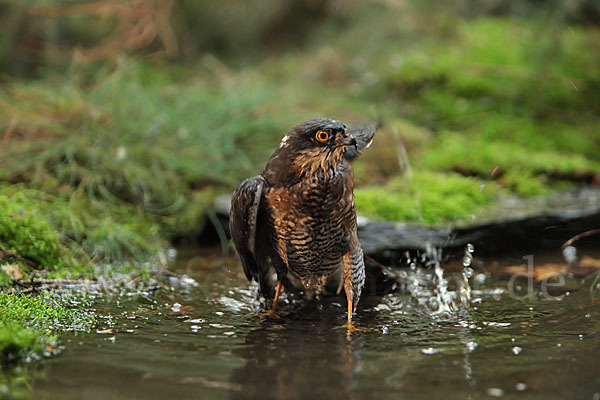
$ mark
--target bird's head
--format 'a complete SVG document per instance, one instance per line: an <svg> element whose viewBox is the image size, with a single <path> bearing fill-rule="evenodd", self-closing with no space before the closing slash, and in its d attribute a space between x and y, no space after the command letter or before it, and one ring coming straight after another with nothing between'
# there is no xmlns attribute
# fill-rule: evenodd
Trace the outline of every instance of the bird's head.
<svg viewBox="0 0 600 400"><path fill-rule="evenodd" d="M348 147L354 147L358 144L344 124L337 120L328 118L318 118L303 122L291 130L282 140L280 148L288 151L296 173L300 174L307 173L313 174L322 170L327 176L329 171L335 172L339 164L343 161L343 157Z"/></svg>
<svg viewBox="0 0 600 400"><path fill-rule="evenodd" d="M337 120L329 118L317 118L303 122L291 130L282 140L282 145L284 146L289 143L290 146L300 151L310 149L317 151L332 151L338 148L343 152L347 146L356 146L357 142L343 123Z"/></svg>
<svg viewBox="0 0 600 400"><path fill-rule="evenodd" d="M370 142L376 129L367 130L356 129L357 137L353 135L351 130L344 124L337 120L329 118L316 118L304 122L291 129L287 135L283 138L280 145L269 161L263 172L272 185L276 182L290 182L307 174L313 175L318 174L326 178L339 171L340 166L344 165L349 169L349 162L356 158Z"/></svg>

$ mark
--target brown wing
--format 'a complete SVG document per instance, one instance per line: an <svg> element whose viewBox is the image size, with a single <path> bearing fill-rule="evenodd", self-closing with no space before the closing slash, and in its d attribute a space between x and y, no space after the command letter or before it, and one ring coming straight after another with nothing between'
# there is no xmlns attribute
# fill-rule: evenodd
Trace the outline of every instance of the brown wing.
<svg viewBox="0 0 600 400"><path fill-rule="evenodd" d="M381 124L372 124L364 127L352 126L348 127L349 132L355 139L357 143L356 147L348 146L344 155L344 158L349 161L352 161L356 158L365 150L369 147L373 139L375 133L379 128Z"/></svg>
<svg viewBox="0 0 600 400"><path fill-rule="evenodd" d="M259 208L263 197L263 189L267 184L265 180L261 175L246 179L242 182L233 194L231 202L230 222L230 231L235 248L240 256L245 274L249 280L255 279L259 282L259 271L255 254L257 226L260 221L258 221Z"/></svg>

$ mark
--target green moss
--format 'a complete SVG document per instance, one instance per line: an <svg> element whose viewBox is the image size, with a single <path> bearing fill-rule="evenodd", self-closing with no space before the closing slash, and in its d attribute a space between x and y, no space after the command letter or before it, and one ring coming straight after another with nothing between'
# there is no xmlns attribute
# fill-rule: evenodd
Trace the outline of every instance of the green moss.
<svg viewBox="0 0 600 400"><path fill-rule="evenodd" d="M0 364L4 364L19 361L31 355L38 356L49 354L56 349L56 333L66 331L87 331L95 322L95 318L92 312L82 310L83 303L70 296L63 296L52 293L43 293L38 296L20 295L12 295L0 292Z"/></svg>
<svg viewBox="0 0 600 400"><path fill-rule="evenodd" d="M597 54L591 55L588 49L598 41L598 34L580 27L568 27L557 22L550 27L539 25L529 20L498 18L480 18L457 24L451 46L441 40L423 40L398 56L389 56L386 64L379 64L382 89L400 96L407 105L404 109L408 116L436 133L429 144L410 154L417 169L434 169L440 171L458 171L467 175L476 174L488 179L492 170L506 175L500 183L515 194L524 195L544 194L559 183L555 177L600 175L600 143L597 138L598 119L593 110L598 110L598 96L589 92L597 89L600 75L594 65L600 61ZM549 30L539 41L539 30Z"/></svg>
<svg viewBox="0 0 600 400"><path fill-rule="evenodd" d="M8 257L2 262L17 261L27 273L32 265L22 259L33 260L42 267L50 270L48 277L65 278L90 277L94 275L92 262L113 263L117 267L120 263L150 261L155 260L165 244L158 225L136 207L124 204L111 205L96 201L90 201L88 197L74 192L69 200L37 190L27 189L22 185L0 186L0 202L3 206L0 212L0 238L9 238L2 240L2 250L15 250L17 257Z"/></svg>
<svg viewBox="0 0 600 400"><path fill-rule="evenodd" d="M186 236L197 235L201 233L205 226L205 220L207 212L211 212L214 206L215 190L211 186L203 189L194 191L190 194L188 201L185 202L181 210L174 217L164 221L165 227L168 231L170 235L179 236Z"/></svg>
<svg viewBox="0 0 600 400"><path fill-rule="evenodd" d="M357 213L375 219L397 221L402 221L432 225L442 224L446 222L468 218L471 214L476 214L481 208L491 204L500 191L496 184L483 182L479 179L465 177L457 174L444 174L421 171L415 173L408 177L392 179L387 185L383 186L359 188L355 190Z"/></svg>
<svg viewBox="0 0 600 400"><path fill-rule="evenodd" d="M456 170L468 173L476 173L484 177L491 177L492 171L496 170L501 173L513 171L524 172L532 176L543 174L547 175L556 173L577 175L588 173L600 173L600 162L593 161L580 154L571 152L567 153L549 150L543 150L536 146L518 141L510 141L492 140L481 137L473 137L449 132L440 135L437 141L420 156L417 165L440 170Z"/></svg>
<svg viewBox="0 0 600 400"><path fill-rule="evenodd" d="M504 170L519 167L526 170L538 173L546 172L581 173L588 171L600 171L600 164L590 160L579 154L539 150L528 146L524 144L507 141L494 141L483 138L472 138L454 133L445 133L439 137L434 146L430 147L419 159L419 164L430 167L447 170L452 169L478 173L486 176L497 166Z"/></svg>
<svg viewBox="0 0 600 400"><path fill-rule="evenodd" d="M596 87L599 76L594 66L598 61L597 56L591 56L587 50L597 39L584 29L563 25L554 26L550 34L539 36L538 26L530 21L517 19L481 18L473 21L458 24L457 33L451 46L440 40L434 40L403 52L401 61L386 65L381 71L384 81L403 94L418 96L416 100L432 108L416 109L417 117L424 118L434 113L438 118L427 122L444 124L463 114L470 114L470 109L450 107L454 100L463 100L474 105L475 111L512 107L519 114L550 114L552 110L564 114L567 109L585 113L597 107L597 97L588 92ZM579 82L583 87L578 87L575 82Z"/></svg>
<svg viewBox="0 0 600 400"><path fill-rule="evenodd" d="M508 170L500 179L499 182L504 186L510 189L515 194L525 197L545 195L549 194L551 192L551 188L548 184L545 176L541 175L536 176L532 175L527 171L522 171L516 168Z"/></svg>
<svg viewBox="0 0 600 400"><path fill-rule="evenodd" d="M65 249L60 240L60 235L55 231L45 215L41 214L31 203L22 197L17 196L12 198L0 195L0 251L15 253L18 261L24 261L37 268L57 269L63 265Z"/></svg>
<svg viewBox="0 0 600 400"><path fill-rule="evenodd" d="M8 322L0 326L0 364L4 365L17 362L24 359L31 351L41 354L45 351L44 343L45 339L52 341L54 337L44 337L41 332L34 329L27 328L15 322Z"/></svg>

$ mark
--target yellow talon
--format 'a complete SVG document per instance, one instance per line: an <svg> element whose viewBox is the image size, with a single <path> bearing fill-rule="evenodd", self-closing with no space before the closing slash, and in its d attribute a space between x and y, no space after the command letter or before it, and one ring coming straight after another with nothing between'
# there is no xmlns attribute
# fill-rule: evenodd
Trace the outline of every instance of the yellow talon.
<svg viewBox="0 0 600 400"><path fill-rule="evenodd" d="M283 285L279 280L277 283L276 291L273 303L272 309L267 310L258 314L258 318L260 319L266 316L270 316L276 318L281 318L277 312L275 311L276 309L281 290Z"/></svg>
<svg viewBox="0 0 600 400"><path fill-rule="evenodd" d="M281 318L279 314L274 310L272 309L268 309L270 310L267 310L258 314L257 317L260 319L266 316L274 317L275 318Z"/></svg>
<svg viewBox="0 0 600 400"><path fill-rule="evenodd" d="M337 327L333 328L335 330L345 328L347 329L347 334L350 334L354 332L366 332L367 330L368 329L359 328L355 325L354 321L350 321L352 322L347 322L347 323Z"/></svg>

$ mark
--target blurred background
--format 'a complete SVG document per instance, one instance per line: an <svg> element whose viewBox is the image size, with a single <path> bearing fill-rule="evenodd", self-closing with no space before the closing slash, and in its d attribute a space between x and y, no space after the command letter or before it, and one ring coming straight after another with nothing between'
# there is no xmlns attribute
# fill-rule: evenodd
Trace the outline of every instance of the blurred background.
<svg viewBox="0 0 600 400"><path fill-rule="evenodd" d="M58 245L78 260L145 259L167 242L196 243L216 216L215 197L230 193L243 178L258 174L283 135L300 121L319 116L333 117L348 123L382 120L383 126L370 150L355 164L358 213L375 219L441 226L485 216L499 199L509 196L528 198L600 183L600 3L594 0L374 1L339 0L249 1L145 0L114 1L16 0L0 2L0 202L14 203L36 217L32 229L63 238Z"/></svg>

